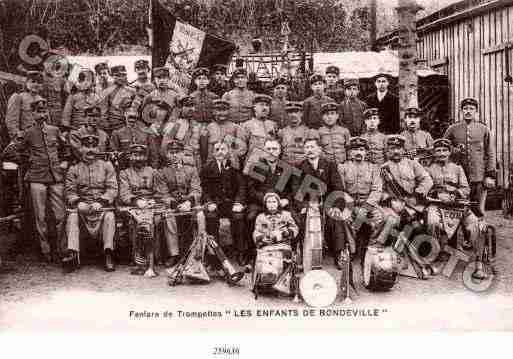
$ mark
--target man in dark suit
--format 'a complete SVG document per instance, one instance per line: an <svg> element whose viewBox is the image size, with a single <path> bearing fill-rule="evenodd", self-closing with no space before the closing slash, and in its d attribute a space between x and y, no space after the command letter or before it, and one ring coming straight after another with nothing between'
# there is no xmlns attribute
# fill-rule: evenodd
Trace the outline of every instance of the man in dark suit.
<svg viewBox="0 0 513 359"><path fill-rule="evenodd" d="M206 227L207 233L219 238L219 218L227 218L231 220L231 234L234 248L228 248L228 252L237 252L238 261L242 263L247 256L248 248L252 248L248 244L249 238L246 231L244 210L246 199L246 190L245 181L241 172L237 170L240 166L236 166L231 163L228 145L222 141L218 141L213 145L214 153L214 158L205 164L200 173L203 201L206 205Z"/></svg>
<svg viewBox="0 0 513 359"><path fill-rule="evenodd" d="M318 139L314 138L307 140L304 145L306 158L300 165L301 177L294 176L292 182L292 188L294 195L295 207L301 231L304 235L307 210L310 202L316 202L320 203L320 207L326 211L325 232L325 237L334 254L335 263L339 269L342 268L341 261L346 242L342 218L342 212L345 202L342 196L343 184L337 169L336 163L321 157L322 150Z"/></svg>
<svg viewBox="0 0 513 359"><path fill-rule="evenodd" d="M379 130L386 134L396 134L400 132L399 103L399 98L390 93L388 89L390 82L387 74L380 73L375 78L376 91L367 97L365 101L369 108L378 108L381 120L380 126Z"/></svg>

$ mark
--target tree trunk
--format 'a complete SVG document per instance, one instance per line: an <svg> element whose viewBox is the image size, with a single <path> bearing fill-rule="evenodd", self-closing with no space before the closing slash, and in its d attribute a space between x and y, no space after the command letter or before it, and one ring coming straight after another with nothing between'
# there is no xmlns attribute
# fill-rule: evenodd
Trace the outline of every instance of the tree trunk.
<svg viewBox="0 0 513 359"><path fill-rule="evenodd" d="M421 9L417 4L415 0L398 0L398 5L397 9L399 24L399 46L398 50L399 62L399 92L400 118L403 119L405 109L409 107L418 107L418 88L417 65L416 36L416 13Z"/></svg>

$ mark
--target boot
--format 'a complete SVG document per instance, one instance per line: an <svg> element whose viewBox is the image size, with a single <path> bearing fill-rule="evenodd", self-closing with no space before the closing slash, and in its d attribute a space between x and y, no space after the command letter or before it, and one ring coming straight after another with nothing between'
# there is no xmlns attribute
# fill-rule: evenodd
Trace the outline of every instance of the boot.
<svg viewBox="0 0 513 359"><path fill-rule="evenodd" d="M476 268L471 277L477 280L484 280L488 278L488 275L484 268L484 264L480 261L476 261Z"/></svg>
<svg viewBox="0 0 513 359"><path fill-rule="evenodd" d="M69 252L62 260L62 265L64 273L70 273L78 269L79 268L78 259L78 253L72 250L69 250Z"/></svg>
<svg viewBox="0 0 513 359"><path fill-rule="evenodd" d="M110 249L106 249L108 250L105 250L105 265L104 267L105 271L110 272L116 271L115 270L115 268L114 263L112 258L112 254Z"/></svg>

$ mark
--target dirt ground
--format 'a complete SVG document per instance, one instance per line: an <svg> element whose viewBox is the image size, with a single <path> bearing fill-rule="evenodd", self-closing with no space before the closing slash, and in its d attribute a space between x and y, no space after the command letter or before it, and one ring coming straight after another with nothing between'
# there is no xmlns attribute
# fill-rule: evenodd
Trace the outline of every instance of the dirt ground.
<svg viewBox="0 0 513 359"><path fill-rule="evenodd" d="M231 287L219 279L205 285L183 285L169 288L164 270L160 269L161 276L151 279L130 275L128 266L118 266L115 273L107 273L95 265L86 266L71 274L64 275L60 267L36 262L7 261L0 272L0 331L32 330L37 331L58 330L75 331L108 330L164 330L191 331L221 329L237 331L242 330L264 331L275 330L360 330L379 329L424 330L428 329L451 330L513 330L513 290L512 245L513 221L504 220L498 212L490 212L487 219L498 228L498 246L495 266L498 272L490 289L482 294L468 290L462 280L463 264L458 265L450 278L440 275L425 281L401 276L391 292L371 293L361 286L361 273L357 270L357 295L353 294L353 301L349 305L337 300L330 310L311 309L303 303L293 303L289 298L261 296L256 301L249 289L249 274L237 286ZM338 280L339 274L330 262L326 261L326 267Z"/></svg>

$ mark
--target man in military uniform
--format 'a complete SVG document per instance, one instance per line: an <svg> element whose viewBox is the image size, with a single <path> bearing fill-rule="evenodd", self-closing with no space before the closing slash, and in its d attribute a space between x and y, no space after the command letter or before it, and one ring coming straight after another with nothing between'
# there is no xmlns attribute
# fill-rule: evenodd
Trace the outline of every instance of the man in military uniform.
<svg viewBox="0 0 513 359"><path fill-rule="evenodd" d="M147 148L149 161L154 168L157 168L159 163L159 157L157 143L155 137L144 123L140 119L138 113L130 109L125 113L126 121L126 125L112 133L110 144L113 151L128 153L132 144L144 144ZM126 168L129 164L125 161L119 164L122 169Z"/></svg>
<svg viewBox="0 0 513 359"><path fill-rule="evenodd" d="M321 106L326 103L334 102L335 100L325 95L325 80L323 76L318 74L315 74L310 77L310 84L313 94L304 101L303 106L303 118L304 124L308 127L313 129L317 129L322 126L323 122L322 121Z"/></svg>
<svg viewBox="0 0 513 359"><path fill-rule="evenodd" d="M386 142L387 136L378 130L380 122L380 117L378 108L370 108L364 111L366 132L361 136L368 141L369 146L368 157L369 161L373 163L378 165L382 165L385 161L385 156Z"/></svg>
<svg viewBox="0 0 513 359"><path fill-rule="evenodd" d="M40 94L43 84L43 77L42 73L35 71L30 71L27 75L25 87L27 88L21 93L14 93L9 99L7 105L7 109L5 117L5 121L8 131L10 139L13 140L23 137L23 131L35 124L34 120L32 117L33 113L31 107L32 103L41 98Z"/></svg>
<svg viewBox="0 0 513 359"><path fill-rule="evenodd" d="M200 124L204 124L204 127L213 120L213 101L219 98L216 94L208 90L208 86L210 82L209 78L210 72L207 68L197 68L193 73L193 81L196 87L196 90L190 94L190 95L194 102L195 112L193 118Z"/></svg>
<svg viewBox="0 0 513 359"><path fill-rule="evenodd" d="M279 77L273 81L273 97L271 105L271 112L270 119L275 122L280 129L288 125L288 115L286 111L286 104L288 99L288 95L289 81L284 77Z"/></svg>
<svg viewBox="0 0 513 359"><path fill-rule="evenodd" d="M330 66L327 67L325 71L326 84L325 95L333 99L339 105L343 100L345 96L343 88L339 87L340 75L340 69L336 66Z"/></svg>
<svg viewBox="0 0 513 359"><path fill-rule="evenodd" d="M137 100L134 99L134 103L133 106L137 106L137 104L141 104L146 96L155 90L155 86L152 82L149 75L150 71L149 61L141 59L134 62L134 69L137 75L137 79L129 85L136 90L136 96ZM136 110L140 110L139 108L135 108Z"/></svg>
<svg viewBox="0 0 513 359"><path fill-rule="evenodd" d="M229 119L229 110L230 104L222 99L218 99L213 101L214 122L209 123L207 127L208 149L208 160L213 159L215 153L214 148L214 144L221 141L227 144L230 152L230 158L232 162L237 161L237 165L240 163L247 150L247 145L244 139L242 126L234 123Z"/></svg>
<svg viewBox="0 0 513 359"><path fill-rule="evenodd" d="M144 275L152 277L156 275L153 264L153 258L156 238L155 233L155 227L159 225L160 221L160 217L155 217L150 209L155 205L156 187L155 179L157 170L147 165L147 146L138 143L130 145L130 167L120 172L119 177L119 198L122 205L135 207L139 210L131 212L131 216L129 234L134 251L134 257L136 268L130 272L135 275ZM147 275L145 273L148 265L149 265Z"/></svg>
<svg viewBox="0 0 513 359"><path fill-rule="evenodd" d="M326 103L321 106L321 112L324 125L318 129L318 134L323 151L323 155L330 160L339 163L345 162L346 158L346 146L349 142L350 134L347 128L337 124L339 116L338 107L336 103L332 102L330 103Z"/></svg>
<svg viewBox="0 0 513 359"><path fill-rule="evenodd" d="M68 271L74 270L78 264L78 257L80 250L80 240L81 234L95 240L100 237L103 243L105 258L105 270L110 272L115 270L112 254L114 247L114 238L116 227L114 211L105 209L112 206L118 193L118 185L115 171L112 164L97 158L99 139L93 135L85 135L81 140L82 145L81 152L82 156L80 162L70 168L67 174L65 186L66 192L66 201L69 208L75 210L68 214L66 225L68 255L63 261L64 268Z"/></svg>
<svg viewBox="0 0 513 359"><path fill-rule="evenodd" d="M65 73L59 68L62 55L57 55L55 54L46 60L43 73L43 84L40 95L47 100L48 104L49 114L50 116L47 123L58 127L61 126L62 113L68 97L71 94L72 84L67 78L70 73Z"/></svg>
<svg viewBox="0 0 513 359"><path fill-rule="evenodd" d="M359 84L358 79L347 79L344 81L345 93L345 98L340 103L340 112L341 116L340 121L350 132L351 136L361 136L365 131L365 122L364 112L367 107L365 103L358 98L359 88Z"/></svg>
<svg viewBox="0 0 513 359"><path fill-rule="evenodd" d="M102 115L101 128L110 135L114 131L123 127L125 123L125 119L124 112L131 106L136 94L135 90L127 85L127 74L125 66L120 65L111 67L111 72L114 79L114 84L108 88L103 92L101 101Z"/></svg>
<svg viewBox="0 0 513 359"><path fill-rule="evenodd" d="M213 75L209 85L208 89L214 93L219 97L222 97L229 89L229 87L225 77L226 77L226 72L227 68L226 65L217 64L213 66L212 71Z"/></svg>
<svg viewBox="0 0 513 359"><path fill-rule="evenodd" d="M350 160L337 166L343 185L343 187L350 198L346 198L346 207L343 218L350 229L348 239L350 253L355 253L358 245L355 241L358 237L358 232L359 228L355 228L359 216L366 219L366 223L371 227L370 243L374 242L383 224L384 218L383 213L379 204L382 196L382 181L380 175L378 166L371 163L366 160L366 153L368 149L368 141L361 137L352 137L349 142ZM352 202L353 208L349 208L349 202Z"/></svg>
<svg viewBox="0 0 513 359"><path fill-rule="evenodd" d="M97 79L97 83L95 85L94 90L97 95L101 97L102 97L102 95L103 91L110 87L112 83L109 78L110 74L109 68L107 63L103 62L102 62L95 65L95 71Z"/></svg>
<svg viewBox="0 0 513 359"><path fill-rule="evenodd" d="M297 166L305 159L304 146L306 139L311 138L318 137L317 131L309 128L302 124L302 116L303 114L301 102L288 102L287 104L286 111L289 118L287 122L289 124L284 128L278 131L278 135L280 139L282 148L282 160L293 166Z"/></svg>
<svg viewBox="0 0 513 359"><path fill-rule="evenodd" d="M156 177L157 195L159 199L172 209L181 212L190 212L194 206L199 205L202 193L200 180L197 169L183 161L183 154L184 148L182 143L178 142L169 142L166 148L166 155L167 161L166 166L159 169ZM165 231L165 236L170 257L165 266L170 267L176 264L179 258L179 254L184 254L191 244L191 237L179 244L178 239L179 235L191 235L191 227L192 215L185 215L180 217L170 216L166 216ZM195 219L198 224L198 232L203 234L206 230L205 218L202 212L198 212Z"/></svg>
<svg viewBox="0 0 513 359"><path fill-rule="evenodd" d="M179 105L180 109L179 118L173 122L169 122L164 131L160 151L165 156L167 147L170 142L180 142L184 149L184 156L183 160L188 164L195 167L199 171L202 165L202 160L206 158L208 149L203 149L205 153L203 157L200 146L202 144L200 141L202 136L206 138L206 127L194 120L195 106L194 100L190 96L186 96L179 100Z"/></svg>
<svg viewBox="0 0 513 359"><path fill-rule="evenodd" d="M270 109L272 98L266 95L256 95L253 100L254 117L250 120L247 121L242 124L243 132L243 140L247 145L247 155L246 162L253 161L257 161L260 156L261 149L264 148L264 144L267 139L276 137L278 129L276 123L269 119Z"/></svg>
<svg viewBox="0 0 513 359"><path fill-rule="evenodd" d="M157 67L153 69L153 74L156 88L143 99L139 104L140 98L136 98L132 107L139 109L143 112L147 104L151 102L162 101L166 103L170 110L169 119L178 119L178 102L185 94L177 91L170 85L170 73L168 67Z"/></svg>
<svg viewBox="0 0 513 359"><path fill-rule="evenodd" d="M69 136L69 142L72 148L73 153L76 160L80 162L81 156L81 151L82 145L81 140L83 136L90 135L97 136L99 141L98 146L98 150L103 153L109 149L109 138L105 131L98 128L97 124L101 116L101 109L97 106L92 106L84 109L83 111L85 115L82 125L76 130L70 131Z"/></svg>
<svg viewBox="0 0 513 359"><path fill-rule="evenodd" d="M46 100L39 98L32 102L31 107L32 114L31 118L35 121L33 126L25 130L22 137L17 140L17 151L24 157L28 157L28 165L24 180L29 183L30 194L35 220L35 224L43 257L49 263L52 258L50 245L48 240L47 209L51 211L55 219L57 238L57 244L53 254L55 260L62 250L62 238L65 212L64 205L64 196L63 175L67 165L60 157L59 151L62 145L62 138L58 128L45 122L49 117ZM48 203L51 208L46 208Z"/></svg>
<svg viewBox="0 0 513 359"><path fill-rule="evenodd" d="M444 137L450 140L455 150L455 162L463 167L470 183L471 192L470 200L479 202L479 206L473 210L479 217L484 216L487 189L495 187L496 169L496 156L493 139L490 131L485 124L477 121L478 101L472 98L467 98L462 100L460 108L463 115L463 120L451 125L445 132Z"/></svg>
<svg viewBox="0 0 513 359"><path fill-rule="evenodd" d="M62 125L64 128L76 130L86 122L85 117L84 110L100 103L101 97L94 92L95 77L93 72L90 70L80 70L78 77L78 81L75 86L79 90L74 94L69 96L64 107L62 115Z"/></svg>
<svg viewBox="0 0 513 359"><path fill-rule="evenodd" d="M440 200L447 205L451 205L458 199L467 199L470 193L470 189L463 168L449 160L451 152L451 142L447 139L439 139L434 142L435 162L430 165L427 169L433 180L434 184L430 195ZM486 279L488 275L484 269L482 261L484 246L484 237L479 234L479 223L477 218L471 210L467 210L462 219L464 228L467 232L469 241L472 243L475 252L476 268L472 275L473 278L480 280ZM427 208L427 226L433 236L442 229L443 219L437 205L433 204ZM442 250L447 243L440 243ZM442 236L434 236L441 240Z"/></svg>
<svg viewBox="0 0 513 359"><path fill-rule="evenodd" d="M244 209L246 201L246 182L241 172L237 166L234 167L230 159L230 149L227 143L219 141L214 144L214 158L207 163L201 170L200 175L203 197L203 201L206 205L206 226L207 232L217 238L219 237L220 218L227 218L231 220L231 232L233 244L233 248L228 248L228 253L236 253L241 264L247 251L247 242L245 239L247 235Z"/></svg>
<svg viewBox="0 0 513 359"><path fill-rule="evenodd" d="M255 93L247 88L248 78L247 71L243 68L239 68L232 72L232 77L235 87L231 90L226 92L222 97L222 99L230 103L230 120L235 123L243 123L251 119L252 109L254 102Z"/></svg>
<svg viewBox="0 0 513 359"><path fill-rule="evenodd" d="M414 158L419 151L425 150L429 150L433 148L433 139L429 133L420 129L420 119L421 113L419 109L414 107L410 107L405 110L405 117L406 129L400 134L406 139L405 145L405 149L410 158Z"/></svg>
<svg viewBox="0 0 513 359"><path fill-rule="evenodd" d="M379 130L386 134L396 134L400 132L399 103L399 99L394 95L390 93L388 88L390 83L388 74L380 73L375 78L376 91L368 96L365 101L370 108L378 108L381 121Z"/></svg>

